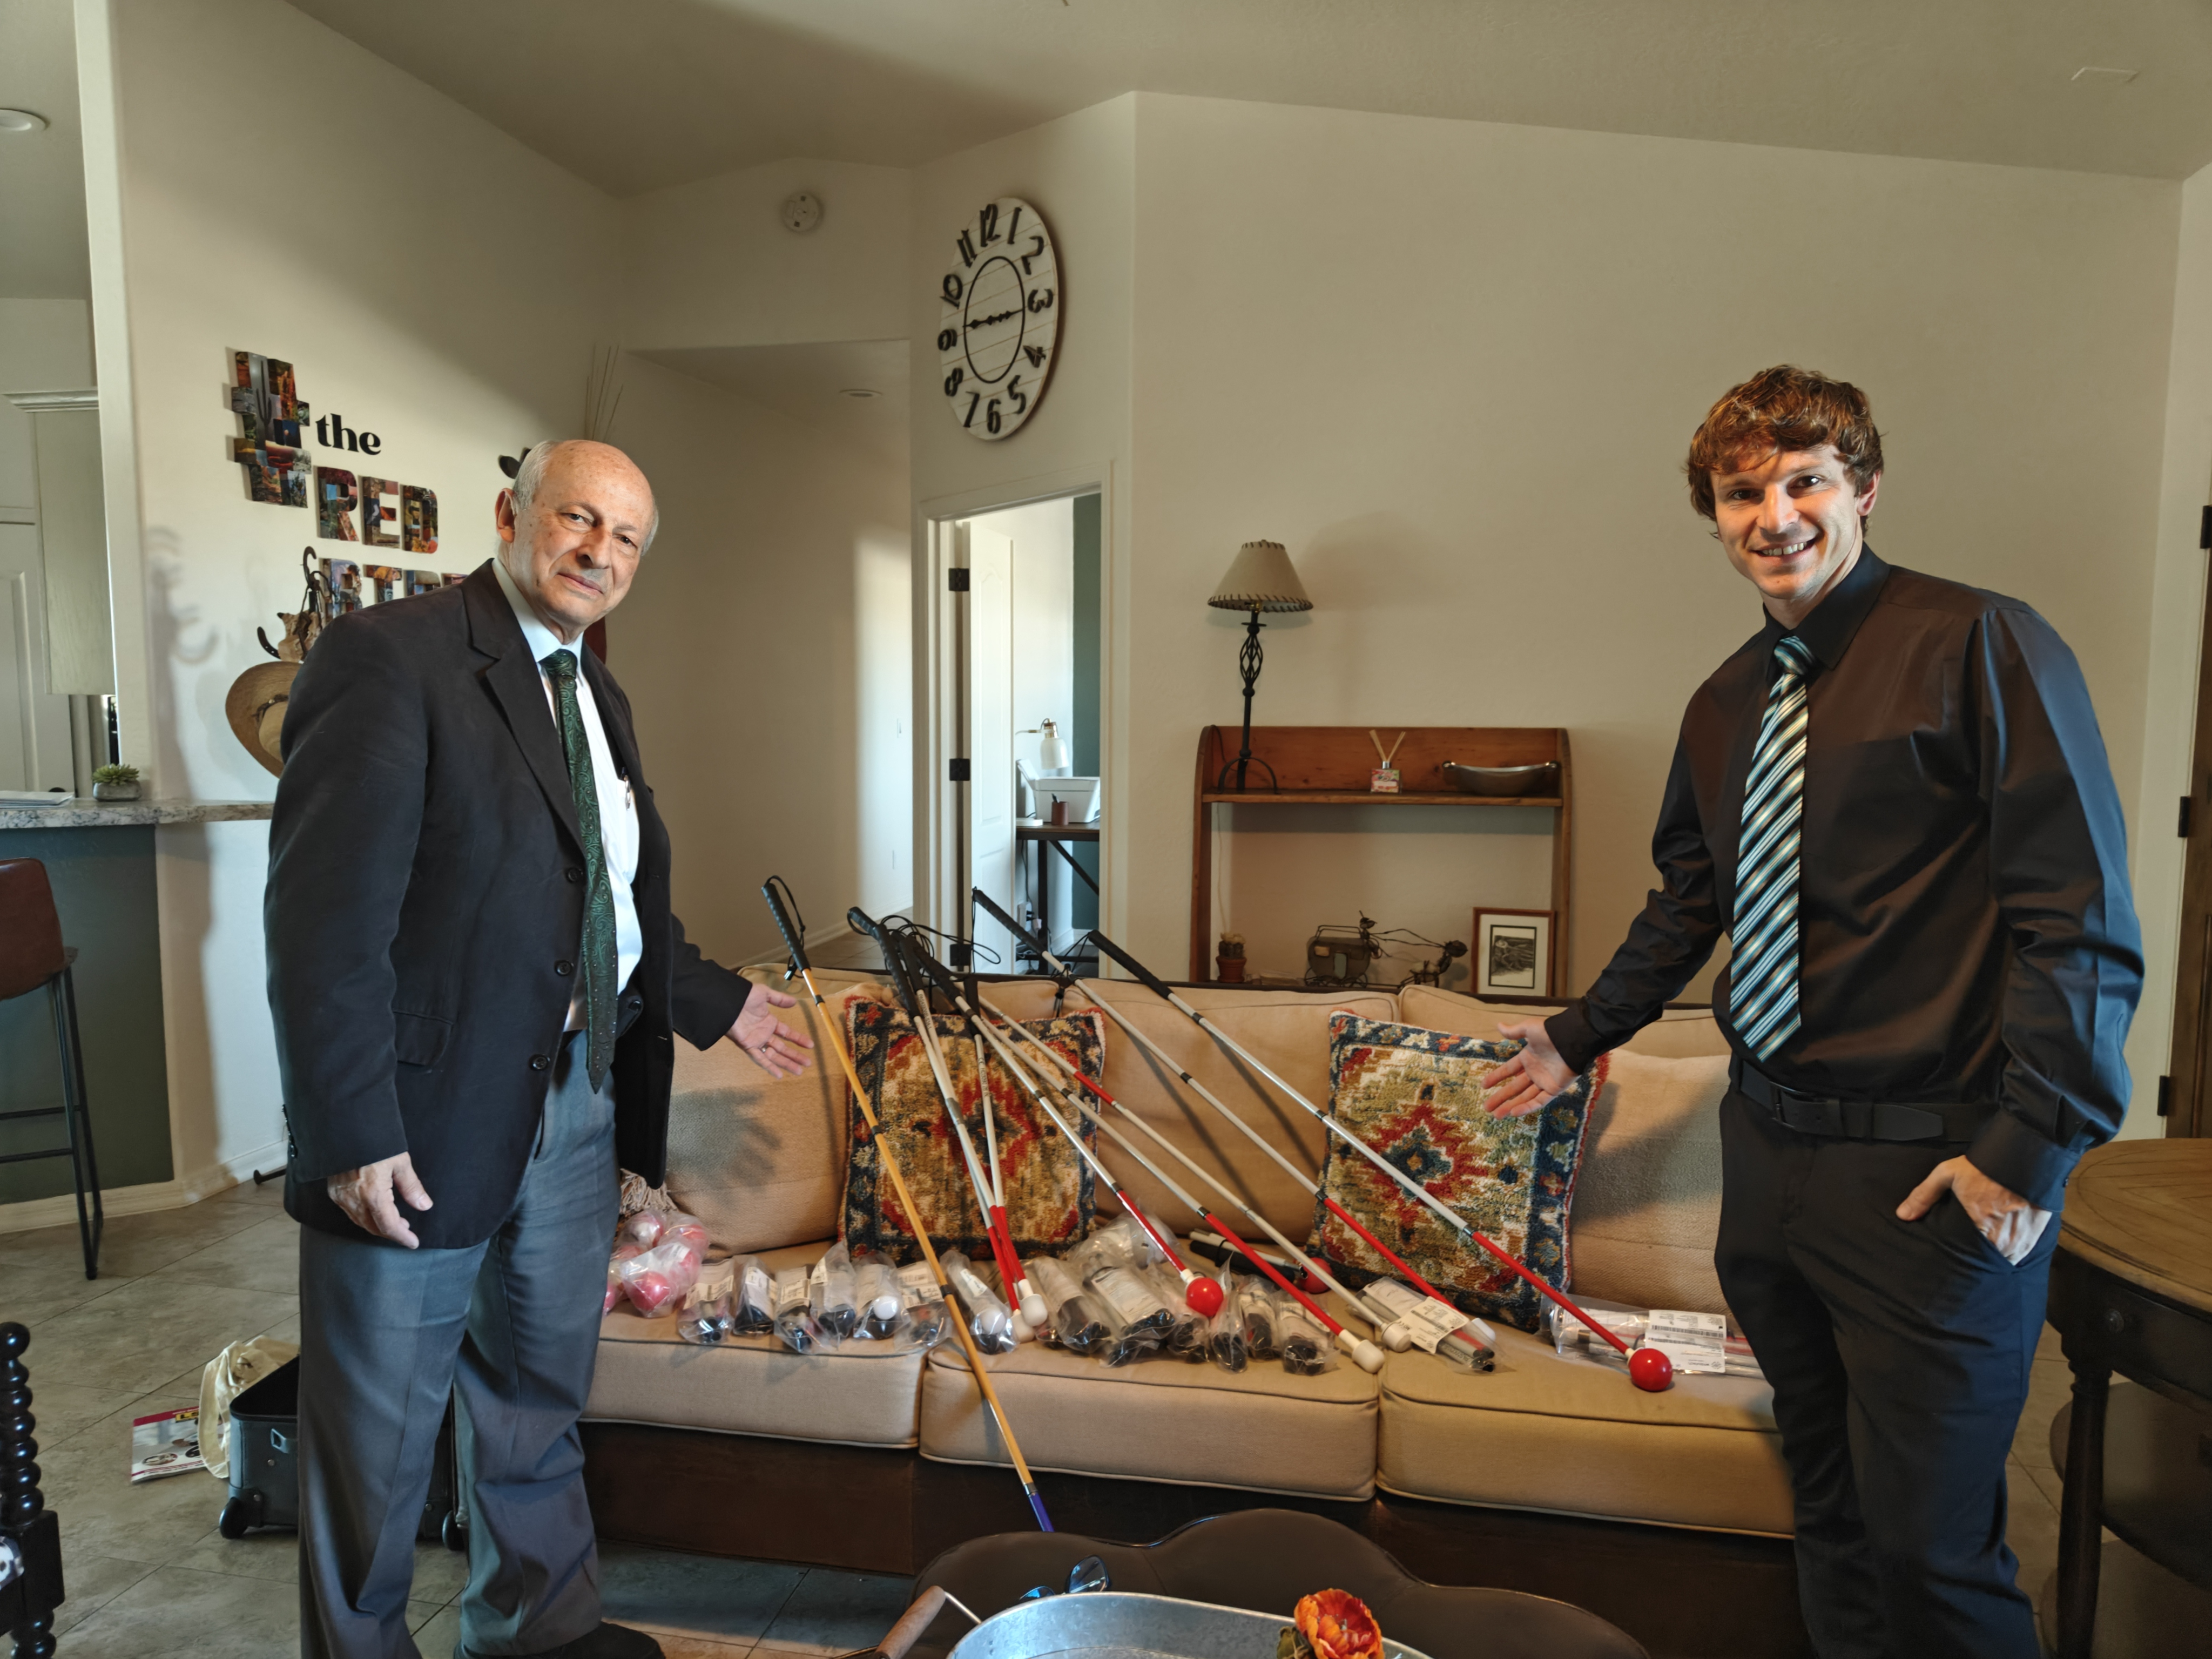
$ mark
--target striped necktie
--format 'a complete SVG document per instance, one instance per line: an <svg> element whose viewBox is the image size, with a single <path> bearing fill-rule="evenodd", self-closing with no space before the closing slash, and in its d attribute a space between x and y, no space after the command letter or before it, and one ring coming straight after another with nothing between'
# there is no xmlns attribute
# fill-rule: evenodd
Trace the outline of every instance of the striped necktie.
<svg viewBox="0 0 2212 1659"><path fill-rule="evenodd" d="M1810 648L1794 635L1785 635L1774 647L1780 671L1771 689L1747 782L1739 842L1729 1009L1736 1036L1758 1060L1767 1060L1798 1028L1800 836L1808 720L1806 676L1814 660Z"/></svg>
<svg viewBox="0 0 2212 1659"><path fill-rule="evenodd" d="M594 770L576 688L578 661L573 652L557 649L540 664L552 679L560 727L586 860L586 896L580 953L586 1044L586 1070L594 1093L602 1087L614 1053L618 951L611 884L605 860Z"/></svg>

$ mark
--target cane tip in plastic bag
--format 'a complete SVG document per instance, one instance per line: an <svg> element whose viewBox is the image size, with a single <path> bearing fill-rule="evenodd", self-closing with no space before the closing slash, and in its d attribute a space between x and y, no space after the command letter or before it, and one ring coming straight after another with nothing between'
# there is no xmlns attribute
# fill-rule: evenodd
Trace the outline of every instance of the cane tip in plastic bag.
<svg viewBox="0 0 2212 1659"><path fill-rule="evenodd" d="M1185 1299L1189 1310L1201 1316L1209 1318L1218 1312L1223 1304L1223 1294L1219 1284L1212 1279L1194 1277L1186 1285Z"/></svg>
<svg viewBox="0 0 2212 1659"><path fill-rule="evenodd" d="M1392 1352L1404 1352L1413 1345L1409 1329L1403 1322L1395 1322L1382 1330L1378 1334L1382 1346Z"/></svg>
<svg viewBox="0 0 2212 1659"><path fill-rule="evenodd" d="M1048 1324L1050 1317L1050 1310L1045 1298L1035 1291L1031 1290L1021 1297L1018 1310L1022 1317L1033 1330L1044 1328Z"/></svg>
<svg viewBox="0 0 2212 1659"><path fill-rule="evenodd" d="M1382 1350L1372 1342L1363 1339L1356 1341L1351 1350L1352 1357L1362 1370L1371 1374L1378 1372L1383 1364L1385 1357Z"/></svg>
<svg viewBox="0 0 2212 1659"><path fill-rule="evenodd" d="M1643 1346L1632 1352L1629 1358L1629 1370L1632 1382L1639 1389L1651 1392L1664 1391L1671 1386L1674 1369L1668 1356L1662 1350Z"/></svg>

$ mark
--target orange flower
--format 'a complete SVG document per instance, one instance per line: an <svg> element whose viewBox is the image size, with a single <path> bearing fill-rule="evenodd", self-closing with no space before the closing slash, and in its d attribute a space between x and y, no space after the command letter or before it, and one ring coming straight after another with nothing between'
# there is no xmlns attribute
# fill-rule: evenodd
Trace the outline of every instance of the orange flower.
<svg viewBox="0 0 2212 1659"><path fill-rule="evenodd" d="M1312 1648L1316 1659L1382 1659L1382 1637L1373 1615L1364 1603L1346 1591L1328 1589L1304 1596L1293 1610L1296 1626Z"/></svg>

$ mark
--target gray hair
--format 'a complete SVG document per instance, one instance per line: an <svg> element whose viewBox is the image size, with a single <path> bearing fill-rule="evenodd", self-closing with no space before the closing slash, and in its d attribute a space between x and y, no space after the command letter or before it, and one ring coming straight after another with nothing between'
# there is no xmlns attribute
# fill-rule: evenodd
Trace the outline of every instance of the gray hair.
<svg viewBox="0 0 2212 1659"><path fill-rule="evenodd" d="M509 490L517 519L530 507L555 453L568 444L586 441L571 439L543 441L531 447L524 455ZM657 533L659 515L656 495L653 499L653 515L645 530L640 549L641 555L649 549Z"/></svg>

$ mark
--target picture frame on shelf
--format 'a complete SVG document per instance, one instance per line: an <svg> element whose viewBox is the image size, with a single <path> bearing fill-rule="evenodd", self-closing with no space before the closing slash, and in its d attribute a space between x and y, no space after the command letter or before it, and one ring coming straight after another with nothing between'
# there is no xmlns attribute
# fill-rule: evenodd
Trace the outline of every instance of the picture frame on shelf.
<svg viewBox="0 0 2212 1659"><path fill-rule="evenodd" d="M1474 994L1485 997L1549 997L1557 995L1553 938L1555 914L1553 910L1477 907L1474 913L1472 965Z"/></svg>

